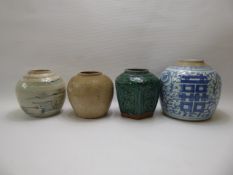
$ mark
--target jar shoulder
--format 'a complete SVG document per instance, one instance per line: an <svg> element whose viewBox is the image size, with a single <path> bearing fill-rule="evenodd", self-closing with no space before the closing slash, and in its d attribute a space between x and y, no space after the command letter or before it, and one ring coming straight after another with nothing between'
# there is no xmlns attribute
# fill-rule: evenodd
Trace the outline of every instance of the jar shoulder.
<svg viewBox="0 0 233 175"><path fill-rule="evenodd" d="M76 75L72 77L69 81L68 86L73 86L84 84L96 84L94 85L103 84L109 84L110 86L114 84L113 83L111 79L106 75L102 74L103 75L93 76L86 76Z"/></svg>
<svg viewBox="0 0 233 175"><path fill-rule="evenodd" d="M48 89L61 88L65 88L65 83L63 79L59 77L58 79L50 81L40 81L42 80L35 81L31 81L25 80L23 79L18 81L16 85L16 90L41 90Z"/></svg>
<svg viewBox="0 0 233 175"><path fill-rule="evenodd" d="M133 74L124 73L120 74L116 79L115 82L118 83L122 84L129 83L129 82L132 83L141 83L158 82L159 84L159 78L155 76L155 75L151 73L141 74Z"/></svg>
<svg viewBox="0 0 233 175"><path fill-rule="evenodd" d="M160 74L160 79L163 83L167 84L173 82L177 82L177 83L181 82L188 83L195 83L196 81L207 82L213 82L213 81L221 84L221 78L219 74L213 69L208 66L200 68L191 68L193 69L184 68L186 69L182 68L176 69L176 66L172 66L167 68Z"/></svg>
<svg viewBox="0 0 233 175"><path fill-rule="evenodd" d="M193 67L183 66L170 66L168 67L161 73L166 72L182 72L186 73L187 71L187 73L192 72L198 72L202 73L201 72L205 73L205 72L207 73L216 72L217 74L216 70L209 66L197 66Z"/></svg>

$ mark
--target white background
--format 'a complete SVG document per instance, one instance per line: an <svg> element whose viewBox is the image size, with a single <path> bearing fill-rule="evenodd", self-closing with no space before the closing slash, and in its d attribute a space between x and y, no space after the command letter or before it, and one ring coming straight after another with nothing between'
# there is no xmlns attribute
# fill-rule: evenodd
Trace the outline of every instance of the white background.
<svg viewBox="0 0 233 175"><path fill-rule="evenodd" d="M116 174L153 175L158 174L165 175L172 174L187 175L191 174L218 175L233 175L233 142L232 93L233 83L232 79L233 55L233 0L227 0L65 0L0 0L0 96L1 113L0 118L0 175L78 175L91 175L96 174L103 175ZM184 122L164 117L161 113L159 104L153 118L140 121L136 121L120 117L119 110L116 99L114 99L108 117L97 120L86 120L75 117L67 99L61 115L45 119L36 119L28 117L19 109L14 92L15 84L28 70L38 68L48 68L55 71L64 78L66 82L75 74L84 70L99 70L110 76L114 80L125 68L132 67L148 68L157 75L166 67L183 58L202 58L219 72L223 81L222 97L217 111L211 120L204 122Z"/></svg>

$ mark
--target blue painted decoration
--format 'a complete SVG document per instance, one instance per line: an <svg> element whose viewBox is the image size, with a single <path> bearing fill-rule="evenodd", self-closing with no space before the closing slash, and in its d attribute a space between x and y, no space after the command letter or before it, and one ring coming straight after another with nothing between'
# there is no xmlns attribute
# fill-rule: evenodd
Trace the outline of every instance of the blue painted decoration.
<svg viewBox="0 0 233 175"><path fill-rule="evenodd" d="M221 90L221 79L217 72L210 67L206 65L204 66L173 66L169 67L161 74L160 78L162 86L161 93L160 93L162 109L164 114L171 117L184 120L197 121L209 119L215 111L220 98Z"/></svg>

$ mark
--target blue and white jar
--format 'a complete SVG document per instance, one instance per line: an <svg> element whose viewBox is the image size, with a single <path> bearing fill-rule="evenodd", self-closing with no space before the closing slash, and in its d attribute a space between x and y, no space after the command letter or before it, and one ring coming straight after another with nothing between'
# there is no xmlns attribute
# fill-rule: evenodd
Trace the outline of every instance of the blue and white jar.
<svg viewBox="0 0 233 175"><path fill-rule="evenodd" d="M215 111L218 104L221 92L221 79L217 72L209 66L202 60L190 59L192 60L181 60L177 62L176 66L171 66L165 69L165 71L161 73L160 79L162 83L162 87L160 95L162 109L164 114L170 117L184 120L195 121L207 120L212 116Z"/></svg>
<svg viewBox="0 0 233 175"><path fill-rule="evenodd" d="M54 115L60 112L65 100L65 84L62 78L51 71L49 70L31 70L20 80L18 82L16 86L16 95L20 106L25 113L31 116L36 117L46 117Z"/></svg>

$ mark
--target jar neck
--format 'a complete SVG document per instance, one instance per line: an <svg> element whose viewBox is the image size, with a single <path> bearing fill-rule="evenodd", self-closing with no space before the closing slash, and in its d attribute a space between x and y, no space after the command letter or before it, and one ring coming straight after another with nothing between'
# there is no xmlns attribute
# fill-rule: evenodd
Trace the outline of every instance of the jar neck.
<svg viewBox="0 0 233 175"><path fill-rule="evenodd" d="M25 80L32 81L41 81L39 80L44 81L53 81L60 78L60 77L55 74L55 73L50 70L44 69L35 69L37 70L32 70L28 71L28 73L23 77Z"/></svg>
<svg viewBox="0 0 233 175"><path fill-rule="evenodd" d="M84 76L97 76L102 75L102 72L94 71L83 71L79 73L79 75Z"/></svg>
<svg viewBox="0 0 233 175"><path fill-rule="evenodd" d="M133 68L129 68L131 69L125 69L125 73L134 74L144 74L149 73L149 70L147 69Z"/></svg>
<svg viewBox="0 0 233 175"><path fill-rule="evenodd" d="M176 63L177 66L185 66L183 67L188 66L198 67L201 66L208 66L203 59L185 59L183 60L178 60Z"/></svg>
<svg viewBox="0 0 233 175"><path fill-rule="evenodd" d="M30 77L34 78L32 77L37 78L38 76L38 78L50 76L55 74L50 70L42 69L38 69L36 70L32 70L28 71L27 75L26 76Z"/></svg>

